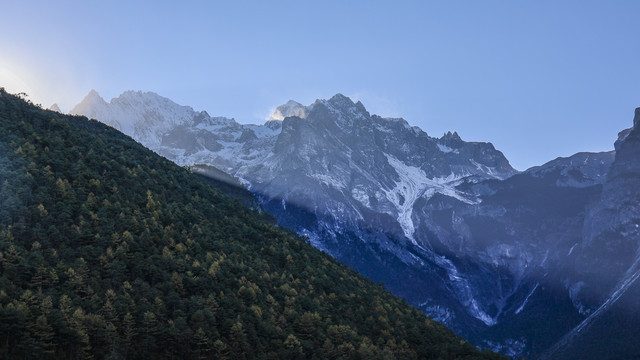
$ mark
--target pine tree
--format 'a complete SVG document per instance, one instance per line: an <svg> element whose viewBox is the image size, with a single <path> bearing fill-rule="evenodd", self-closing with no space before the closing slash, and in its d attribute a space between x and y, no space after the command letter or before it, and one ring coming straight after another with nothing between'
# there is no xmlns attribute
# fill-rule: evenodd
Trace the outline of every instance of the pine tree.
<svg viewBox="0 0 640 360"><path fill-rule="evenodd" d="M304 358L304 355L301 343L295 335L291 334L284 340L284 345L286 350L285 355L286 353L286 359L300 359Z"/></svg>
<svg viewBox="0 0 640 360"><path fill-rule="evenodd" d="M40 357L47 357L51 356L54 352L55 346L54 341L54 332L52 328L48 323L45 315L41 315L36 318L34 330L34 336L36 343L36 351Z"/></svg>
<svg viewBox="0 0 640 360"><path fill-rule="evenodd" d="M208 337L202 328L198 328L194 335L194 339L196 346L196 355L198 359L206 359L208 355L211 350L210 345L210 341Z"/></svg>
<svg viewBox="0 0 640 360"><path fill-rule="evenodd" d="M136 335L136 325L133 317L131 313L127 312L124 317L122 323L121 333L123 346L123 357L126 358L132 346L134 339Z"/></svg>
<svg viewBox="0 0 640 360"><path fill-rule="evenodd" d="M214 357L215 359L224 360L230 359L230 351L226 343L219 339L215 341L214 341L213 345L214 353Z"/></svg>
<svg viewBox="0 0 640 360"><path fill-rule="evenodd" d="M316 314L313 314L306 311L300 318L299 322L296 325L296 333L300 338L305 340L310 339L314 336L316 330L315 327L315 320L320 317Z"/></svg>
<svg viewBox="0 0 640 360"><path fill-rule="evenodd" d="M249 352L249 345L243 326L241 322L237 322L231 327L229 335L229 340L231 348L231 352L232 358L240 360L245 359Z"/></svg>

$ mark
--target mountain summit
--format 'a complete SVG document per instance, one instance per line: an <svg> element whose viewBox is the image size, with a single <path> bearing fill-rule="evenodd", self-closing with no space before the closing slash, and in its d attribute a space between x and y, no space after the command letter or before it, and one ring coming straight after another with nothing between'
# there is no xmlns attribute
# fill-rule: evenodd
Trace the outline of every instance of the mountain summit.
<svg viewBox="0 0 640 360"><path fill-rule="evenodd" d="M268 120L273 120L280 121L285 120L283 119L287 117L296 116L302 118L306 117L307 109L308 108L293 100L289 100L288 102L282 105L278 106L270 116Z"/></svg>

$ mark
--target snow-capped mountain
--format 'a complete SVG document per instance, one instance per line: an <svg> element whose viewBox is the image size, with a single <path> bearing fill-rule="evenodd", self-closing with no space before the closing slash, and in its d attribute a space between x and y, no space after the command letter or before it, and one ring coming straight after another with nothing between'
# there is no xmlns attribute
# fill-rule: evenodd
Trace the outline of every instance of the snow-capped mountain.
<svg viewBox="0 0 640 360"><path fill-rule="evenodd" d="M383 118L368 113L363 104L339 94L328 100L319 100L307 106L291 101L277 108L263 125L240 125L232 119L207 115L152 93L127 92L107 103L93 91L71 112L86 115L114 126L179 165L210 164L240 179L281 223L308 237L311 242L374 280L383 282L391 290L476 343L512 355L540 355L596 311L614 289L588 273L611 267L609 282L620 281L633 260L618 264L613 254L601 263L592 260L584 272L578 262L591 255L588 243L601 243L608 225L619 221L627 232L633 230L634 221L619 214L624 198L616 189L627 175L613 176L635 158L628 154L623 162L619 151L634 139L632 130L623 132L616 146L618 153L581 153L518 173L490 143L465 142L454 131L436 139L403 119ZM600 297L588 296L595 288ZM620 247L612 247L612 254L622 251Z"/></svg>
<svg viewBox="0 0 640 360"><path fill-rule="evenodd" d="M462 141L456 133L449 133L439 139L430 137L418 127L410 127L405 120L371 116L360 102L356 103L339 94L328 100L319 100L306 107L292 100L278 107L264 125L240 125L232 119L221 117L212 118L205 112L196 112L189 107L181 106L155 94L128 91L107 104L93 89L71 112L98 119L128 134L143 144L181 165L201 163L214 165L245 181L255 190L266 196L286 202L301 203L299 195L318 193L310 197L314 208L321 213L333 214L335 210L330 200L329 190L342 193L340 202L347 201L351 204L343 209L343 217L353 223L363 219L359 207L390 215L397 220L407 238L415 242L412 214L413 205L417 199L431 197L438 192L473 204L477 199L454 188L465 177L504 179L515 173L504 156L487 143L470 143Z"/></svg>
<svg viewBox="0 0 640 360"><path fill-rule="evenodd" d="M269 120L274 120L281 121L288 117L295 116L305 118L307 113L307 107L295 101L291 100L285 104L278 106L269 117Z"/></svg>
<svg viewBox="0 0 640 360"><path fill-rule="evenodd" d="M218 132L232 132L240 127L234 120L221 117L210 117L205 111L197 112L187 106L180 106L168 99L149 92L140 92L128 91L107 103L98 94L95 90L91 90L84 100L71 110L69 114L79 114L98 119L132 137L151 149L157 149L163 146L171 148L180 146L186 153L198 151L202 149L220 149L221 147L214 139L208 138L207 134ZM188 130L183 135L182 129ZM199 131L204 128L208 131ZM197 136L199 141L194 141Z"/></svg>

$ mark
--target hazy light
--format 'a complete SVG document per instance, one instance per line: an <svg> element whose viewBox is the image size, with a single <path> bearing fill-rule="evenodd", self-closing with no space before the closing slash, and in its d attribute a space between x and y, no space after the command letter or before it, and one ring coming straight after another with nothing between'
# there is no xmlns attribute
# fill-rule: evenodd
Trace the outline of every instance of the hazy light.
<svg viewBox="0 0 640 360"><path fill-rule="evenodd" d="M7 92L12 93L17 93L24 92L28 94L32 93L30 92L31 88L27 85L27 83L19 73L11 69L3 64L0 64L0 87L4 87Z"/></svg>

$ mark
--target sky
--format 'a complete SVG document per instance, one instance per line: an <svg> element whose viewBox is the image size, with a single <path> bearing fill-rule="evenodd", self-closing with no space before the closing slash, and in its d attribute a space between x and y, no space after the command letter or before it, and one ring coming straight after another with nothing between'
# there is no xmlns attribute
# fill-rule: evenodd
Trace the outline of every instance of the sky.
<svg viewBox="0 0 640 360"><path fill-rule="evenodd" d="M0 14L0 85L10 92L27 92L30 100L47 108L55 102L65 112L81 101L92 88L108 101L127 90L153 91L176 102L218 116L234 117L239 123L262 123L275 107L292 99L305 105L340 93L362 102L371 114L403 118L437 138L447 131L457 131L464 141L490 141L520 170L581 151L611 151L618 132L632 125L634 107L640 107L640 1L629 1L291 1L24 1L4 0Z"/></svg>

